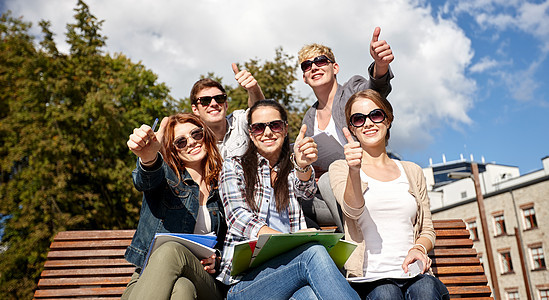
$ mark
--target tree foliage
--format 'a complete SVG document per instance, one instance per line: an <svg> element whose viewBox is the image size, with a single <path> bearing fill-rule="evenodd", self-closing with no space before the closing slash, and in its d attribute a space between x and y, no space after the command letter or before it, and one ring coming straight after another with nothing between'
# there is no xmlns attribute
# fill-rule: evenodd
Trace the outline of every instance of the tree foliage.
<svg viewBox="0 0 549 300"><path fill-rule="evenodd" d="M0 254L0 293L3 299L10 298L19 299L30 298L47 253L52 236L57 232L68 229L103 229L136 228L141 197L132 186L130 174L136 159L127 149L126 141L133 128L143 123L149 123L157 116L167 115L173 112L176 104L165 84L157 83L157 76L140 64L133 63L123 55L112 56L103 53L106 38L100 34L102 21L98 21L90 12L87 5L80 1L75 10L75 23L67 26L66 40L70 46L69 54L59 54L47 21L40 22L44 37L38 46L28 32L31 24L12 17L10 13L4 14L0 21L0 200L0 214L11 216L5 223L1 247L8 249Z"/></svg>

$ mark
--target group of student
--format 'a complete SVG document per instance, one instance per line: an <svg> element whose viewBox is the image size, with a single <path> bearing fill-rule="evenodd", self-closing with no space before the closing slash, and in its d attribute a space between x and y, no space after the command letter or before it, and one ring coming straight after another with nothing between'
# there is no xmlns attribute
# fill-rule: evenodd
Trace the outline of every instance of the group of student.
<svg viewBox="0 0 549 300"><path fill-rule="evenodd" d="M380 29L375 28L370 46L370 53L374 61L368 69L368 78L354 76L341 86L337 81L339 66L330 48L317 44L306 45L298 53L304 80L314 91L317 101L305 114L300 132L291 146L288 134L288 116L283 106L275 100L265 100L260 87L252 74L233 65L236 81L249 92L249 108L227 115L227 96L221 84L210 79L201 79L191 88L192 113L179 113L163 119L157 132L147 124L133 130L126 145L138 157L136 167L132 174L135 187L144 193L137 230L126 252L126 259L137 267L123 295L124 299L273 299L448 299L448 291L440 281L430 274L430 260L427 254L434 246L435 235L431 219L425 181L421 168L413 163L389 159L386 149L394 111L386 98L391 90L390 81L393 76L389 67L394 57L388 42L379 39ZM317 191L314 164L318 158L317 145L312 136L322 132L330 134L343 145L345 159L332 162L328 171L319 177L318 186L325 201L337 201L342 210L345 239L359 244L345 265L344 275L336 266L322 245L309 243L278 256L237 276L231 276L234 245L241 241L257 239L259 235L267 233L287 233L316 230L308 228L300 202L313 200ZM174 242L165 243L152 253L145 268L143 264L154 235L160 232L207 234L214 233L217 237L217 254L205 259L198 259L186 247ZM410 264L420 262L420 274L411 278L401 279Z"/></svg>

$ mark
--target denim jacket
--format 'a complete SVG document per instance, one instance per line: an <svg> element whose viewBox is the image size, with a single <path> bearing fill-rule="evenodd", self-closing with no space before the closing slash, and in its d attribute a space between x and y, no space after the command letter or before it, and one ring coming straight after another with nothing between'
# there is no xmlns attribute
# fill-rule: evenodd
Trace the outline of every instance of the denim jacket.
<svg viewBox="0 0 549 300"><path fill-rule="evenodd" d="M143 192L143 198L139 222L131 243L125 253L126 260L138 267L141 268L155 234L168 232L179 233L193 233L199 209L199 186L185 169L182 173L182 178L180 182L175 173L164 161L159 154L157 161L151 168L143 168L138 159L137 166L132 173L133 181L136 189ZM218 242L216 247L221 250L227 229L222 204L217 187L211 190L207 200L207 206L212 224L212 229L216 233Z"/></svg>

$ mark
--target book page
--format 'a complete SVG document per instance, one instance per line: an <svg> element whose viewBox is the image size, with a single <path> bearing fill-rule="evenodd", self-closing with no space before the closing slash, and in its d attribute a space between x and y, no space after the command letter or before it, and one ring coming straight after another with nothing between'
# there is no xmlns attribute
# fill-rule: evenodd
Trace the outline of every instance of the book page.
<svg viewBox="0 0 549 300"><path fill-rule="evenodd" d="M412 278L420 274L423 267L423 263L420 261L415 261L415 262L408 265L408 271L407 273L401 272L403 273L398 276L382 277L357 277L347 278L347 281L357 283L372 282L376 280L387 278L398 279L403 279Z"/></svg>
<svg viewBox="0 0 549 300"><path fill-rule="evenodd" d="M337 140L336 138L330 135L325 132L323 132L313 136L314 141L317 145L318 155L318 159L313 165L318 167L325 171L328 171L328 167L333 161L341 159L345 159L343 147Z"/></svg>

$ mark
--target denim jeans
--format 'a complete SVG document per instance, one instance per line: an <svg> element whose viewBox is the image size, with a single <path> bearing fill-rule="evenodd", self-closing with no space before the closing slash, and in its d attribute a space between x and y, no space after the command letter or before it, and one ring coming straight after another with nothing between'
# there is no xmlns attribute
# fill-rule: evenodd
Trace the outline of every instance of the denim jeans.
<svg viewBox="0 0 549 300"><path fill-rule="evenodd" d="M351 285L358 293L361 299L383 300L404 299L408 300L425 299L449 299L449 292L442 282L438 279L430 275L424 274L420 274L412 279L383 279L368 283L352 283Z"/></svg>
<svg viewBox="0 0 549 300"><path fill-rule="evenodd" d="M293 299L359 299L357 294L349 285L328 254L324 246L310 243L276 257L253 269L243 277L241 281L233 285L228 292L227 300Z"/></svg>
<svg viewBox="0 0 549 300"><path fill-rule="evenodd" d="M136 272L132 277L121 299L219 299L223 299L222 293L215 278L204 270L202 265L198 259L184 246L175 242L167 242L153 252L146 267L140 276Z"/></svg>

